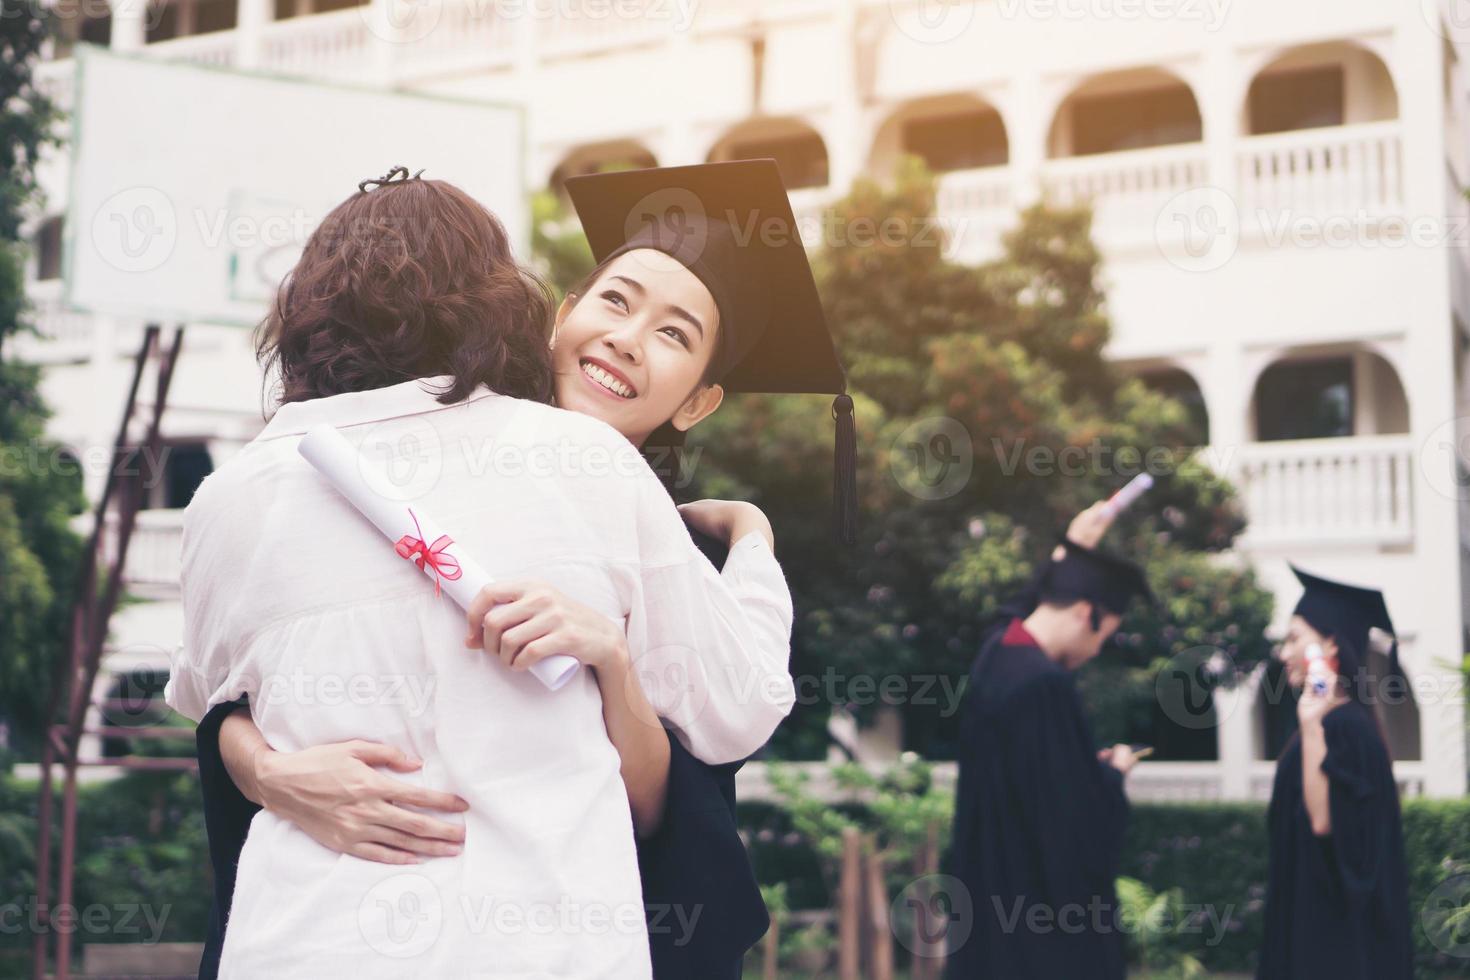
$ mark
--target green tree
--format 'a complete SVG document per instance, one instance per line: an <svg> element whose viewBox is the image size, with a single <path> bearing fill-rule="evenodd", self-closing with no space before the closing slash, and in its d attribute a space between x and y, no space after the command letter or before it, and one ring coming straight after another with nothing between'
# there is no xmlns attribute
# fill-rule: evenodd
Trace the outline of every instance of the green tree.
<svg viewBox="0 0 1470 980"><path fill-rule="evenodd" d="M21 224L37 205L39 194L34 173L39 152L54 139L56 109L34 85L33 66L49 29L47 9L24 0L0 0L0 346L0 400L0 645L0 720L9 725L11 741L24 753L32 752L39 733L50 666L63 654L81 544L69 528L69 519L84 507L80 473L45 436L46 409L38 393L39 369L13 360L6 342L27 329L23 274L26 247L21 238Z"/></svg>
<svg viewBox="0 0 1470 980"><path fill-rule="evenodd" d="M576 287L590 272L594 266L587 240L564 198L551 188L534 193L531 198L533 263L538 274L549 283L560 298Z"/></svg>
<svg viewBox="0 0 1470 980"><path fill-rule="evenodd" d="M1189 457L1192 424L1184 405L1122 376L1103 356L1110 331L1088 211L1032 207L1021 214L996 260L976 267L951 263L933 233L934 181L912 161L891 187L861 181L829 216L815 262L826 311L849 374L860 432L861 540L849 553L833 547L825 510L830 499L831 424L825 399L800 396L735 398L692 433L691 446L702 451L691 493L748 498L767 510L776 528L780 556L798 603L793 670L802 679L796 716L776 737L781 750L803 755L818 744L830 697L869 710L887 695L904 714L908 747L942 756L955 735L954 700L931 687L934 674L954 683L967 674L985 619L1028 578L1073 513L1115 490L1144 465L1158 476L1157 488L1110 533L1108 546L1141 557L1163 605L1128 618L1115 649L1083 672L1083 688L1106 737L1162 743L1160 756L1209 755L1213 733L1178 731L1160 711L1153 681L1163 665L1202 646L1221 651L1198 684L1225 683L1266 656L1270 595L1223 553L1245 524L1228 483Z"/></svg>

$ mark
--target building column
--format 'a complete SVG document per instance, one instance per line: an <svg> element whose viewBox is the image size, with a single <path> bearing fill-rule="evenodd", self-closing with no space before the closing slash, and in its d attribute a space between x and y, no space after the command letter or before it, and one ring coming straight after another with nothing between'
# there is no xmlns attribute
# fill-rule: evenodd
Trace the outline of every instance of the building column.
<svg viewBox="0 0 1470 980"><path fill-rule="evenodd" d="M258 67L262 60L262 29L274 19L274 0L237 0L237 24L235 33L236 49L236 65L244 70Z"/></svg>
<svg viewBox="0 0 1470 980"><path fill-rule="evenodd" d="M830 111L830 123L824 135L829 168L829 186L837 195L845 195L862 172L864 156L861 95L859 88L857 56L858 31L857 4L837 3L831 20L835 55L835 75L837 82Z"/></svg>
<svg viewBox="0 0 1470 980"><path fill-rule="evenodd" d="M1251 774L1255 757L1255 739L1253 729L1253 707L1257 688L1253 680L1248 679L1229 689L1218 688L1212 693L1217 721L1217 749L1220 774L1221 796L1222 800L1246 800L1250 798Z"/></svg>
<svg viewBox="0 0 1470 980"><path fill-rule="evenodd" d="M1409 280L1400 284L1405 301L1402 315L1407 334L1404 356L1406 384L1415 457L1413 481L1415 588L1420 594L1421 623L1416 624L1412 662L1405 665L1415 683L1435 686L1419 696L1426 794L1435 797L1461 796L1466 792L1465 716L1463 682L1451 664L1458 662L1463 651L1461 536L1458 532L1460 502L1453 476L1454 454L1432 451L1443 425L1455 426L1454 336L1450 266L1439 251L1429 250L1413 268ZM1417 4L1402 8L1391 57L1398 84L1403 143L1405 214L1413 216L1452 214L1446 176L1446 148L1442 83L1443 39L1425 28Z"/></svg>
<svg viewBox="0 0 1470 980"><path fill-rule="evenodd" d="M1239 65L1231 50L1226 45L1211 45L1205 50L1202 69L1195 78L1195 93L1198 100L1202 123L1202 138L1205 146L1208 169L1207 180L1209 185L1225 192L1238 209L1241 205L1236 158L1240 121L1240 90L1238 84Z"/></svg>
<svg viewBox="0 0 1470 980"><path fill-rule="evenodd" d="M1204 398L1208 419L1211 448L1217 465L1228 466L1235 452L1251 441L1250 409L1255 379L1249 375L1244 353L1236 344L1219 344L1212 347L1204 361L1205 376L1198 378Z"/></svg>
<svg viewBox="0 0 1470 980"><path fill-rule="evenodd" d="M683 86L680 91L670 94L666 121L659 134L656 147L652 147L659 166L682 166L704 162L695 143L695 113L698 107L697 86ZM693 22L679 26L669 32L665 50L672 77L697 78L702 76L694 57Z"/></svg>
<svg viewBox="0 0 1470 980"><path fill-rule="evenodd" d="M526 93L525 110L521 115L523 130L523 145L529 149L524 177L527 184L526 193L532 195L544 189L539 175L544 171L547 175L546 184L550 183L551 169L533 165L533 161L542 151L536 124L541 115L536 104L536 96L540 89L537 78L539 71L539 58L537 50L538 18L527 5L513 23L513 67L519 91ZM493 12L496 8L492 6L487 9ZM552 162L549 167L555 167L556 163Z"/></svg>
<svg viewBox="0 0 1470 980"><path fill-rule="evenodd" d="M113 0L111 6L112 20L110 38L110 49L123 52L142 50L146 43L147 0Z"/></svg>
<svg viewBox="0 0 1470 980"><path fill-rule="evenodd" d="M1017 74L1011 81L1002 112L1007 131L1013 202L1018 209L1029 207L1040 199L1042 192L1042 171L1047 155L1047 142L1051 121L1049 116L1044 118L1041 77L1033 73Z"/></svg>

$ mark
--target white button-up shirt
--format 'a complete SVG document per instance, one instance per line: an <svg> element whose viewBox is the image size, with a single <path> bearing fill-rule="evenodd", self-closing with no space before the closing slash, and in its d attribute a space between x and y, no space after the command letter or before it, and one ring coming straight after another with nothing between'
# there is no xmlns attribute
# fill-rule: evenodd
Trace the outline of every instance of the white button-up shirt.
<svg viewBox="0 0 1470 980"><path fill-rule="evenodd" d="M272 747L284 751L357 738L389 743L425 761L421 770L393 776L459 795L469 802L463 853L409 868L378 864L331 852L267 810L255 816L242 855L222 959L222 977L323 977L648 978L650 966L629 806L593 673L584 668L559 692L465 644L465 615L297 453L300 437L312 424L331 423L365 454L378 454L405 502L417 503L496 579L537 578L625 625L640 684L694 755L714 763L745 757L765 741L795 701L788 665L792 609L787 585L763 537L752 534L737 543L722 574L699 553L661 484L623 437L598 420L479 389L451 407L433 399L447 377L283 405L258 438L204 481L184 514L182 582L186 640L175 655L166 700L196 720L213 705L249 694L253 718Z"/></svg>

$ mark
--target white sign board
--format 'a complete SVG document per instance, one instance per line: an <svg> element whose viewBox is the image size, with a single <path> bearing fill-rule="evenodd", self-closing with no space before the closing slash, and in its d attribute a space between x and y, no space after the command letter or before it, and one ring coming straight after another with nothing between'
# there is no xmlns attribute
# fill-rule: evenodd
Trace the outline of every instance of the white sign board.
<svg viewBox="0 0 1470 980"><path fill-rule="evenodd" d="M400 164L459 186L500 217L518 254L528 256L529 215L524 176L523 118L520 107L315 83L111 53L87 46L78 51L70 200L66 228L66 298L74 309L162 321L253 325L260 321L283 275L292 268L308 235L331 209L355 192L359 182Z"/></svg>

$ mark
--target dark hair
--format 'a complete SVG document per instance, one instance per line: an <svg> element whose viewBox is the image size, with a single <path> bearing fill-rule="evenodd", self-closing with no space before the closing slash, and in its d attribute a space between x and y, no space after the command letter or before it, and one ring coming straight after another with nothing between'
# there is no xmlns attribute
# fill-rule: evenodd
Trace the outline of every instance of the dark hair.
<svg viewBox="0 0 1470 980"><path fill-rule="evenodd" d="M551 294L540 280L515 261L503 226L489 211L459 188L444 181L409 179L359 191L337 206L311 235L296 266L278 290L272 310L255 331L256 354L267 370L279 366L282 403L384 387L421 377L453 375L453 386L436 396L441 405L460 401L481 384L506 395L547 402L552 392L552 368L546 341L552 312Z"/></svg>

